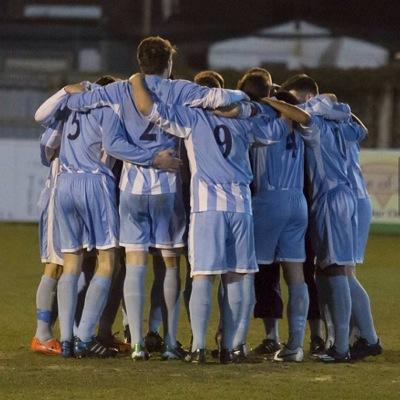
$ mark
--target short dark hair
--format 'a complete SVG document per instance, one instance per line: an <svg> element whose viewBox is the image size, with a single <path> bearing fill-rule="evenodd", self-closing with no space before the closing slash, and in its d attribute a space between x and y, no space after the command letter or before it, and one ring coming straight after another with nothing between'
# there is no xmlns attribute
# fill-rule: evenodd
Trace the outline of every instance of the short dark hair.
<svg viewBox="0 0 400 400"><path fill-rule="evenodd" d="M293 90L303 92L312 93L314 96L319 94L319 89L317 84L315 80L305 74L300 74L292 76L288 79L281 85L281 89L288 91Z"/></svg>
<svg viewBox="0 0 400 400"><path fill-rule="evenodd" d="M99 84L97 85L105 86L109 84L117 81L121 79L119 78L117 78L110 75L105 75L100 77L93 83Z"/></svg>
<svg viewBox="0 0 400 400"><path fill-rule="evenodd" d="M224 79L221 74L215 71L210 70L206 70L198 73L193 78L194 82L200 85L205 86L212 88L216 88L218 87L223 88L224 86Z"/></svg>
<svg viewBox="0 0 400 400"><path fill-rule="evenodd" d="M257 74L264 75L268 80L268 82L271 86L272 84L272 77L270 73L267 69L259 67L252 67L245 72L245 75L252 74Z"/></svg>
<svg viewBox="0 0 400 400"><path fill-rule="evenodd" d="M237 85L237 89L241 90L247 94L250 98L250 99L254 101L258 101L263 98L269 96L270 92L270 82L266 75L261 74L257 73L247 73L239 80Z"/></svg>
<svg viewBox="0 0 400 400"><path fill-rule="evenodd" d="M280 91L276 92L275 97L279 100L285 101L285 102L293 105L297 105L300 103L296 97L292 94L289 92L285 90L278 90Z"/></svg>
<svg viewBox="0 0 400 400"><path fill-rule="evenodd" d="M154 75L162 74L168 66L168 62L171 56L176 53L175 47L171 45L170 41L157 36L150 36L141 41L137 49L137 58L141 72L145 74Z"/></svg>

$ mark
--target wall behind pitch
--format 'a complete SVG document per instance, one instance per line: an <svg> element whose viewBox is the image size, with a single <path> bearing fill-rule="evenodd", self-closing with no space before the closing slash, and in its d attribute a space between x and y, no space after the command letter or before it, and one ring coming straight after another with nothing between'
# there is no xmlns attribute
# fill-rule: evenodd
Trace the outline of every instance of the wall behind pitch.
<svg viewBox="0 0 400 400"><path fill-rule="evenodd" d="M30 222L38 220L38 210L37 203L47 175L49 170L40 163L39 140L33 140L1 139L0 142L0 188L1 192L0 199L0 221L11 221Z"/></svg>

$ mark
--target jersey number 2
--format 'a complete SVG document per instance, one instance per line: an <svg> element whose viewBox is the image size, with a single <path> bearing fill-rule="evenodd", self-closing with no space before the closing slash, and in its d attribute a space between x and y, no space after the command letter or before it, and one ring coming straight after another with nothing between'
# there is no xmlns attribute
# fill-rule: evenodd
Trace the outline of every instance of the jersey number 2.
<svg viewBox="0 0 400 400"><path fill-rule="evenodd" d="M140 140L147 141L156 141L157 139L157 134L153 133L149 133L152 129L154 127L154 123L151 123L151 121L145 130L140 137Z"/></svg>

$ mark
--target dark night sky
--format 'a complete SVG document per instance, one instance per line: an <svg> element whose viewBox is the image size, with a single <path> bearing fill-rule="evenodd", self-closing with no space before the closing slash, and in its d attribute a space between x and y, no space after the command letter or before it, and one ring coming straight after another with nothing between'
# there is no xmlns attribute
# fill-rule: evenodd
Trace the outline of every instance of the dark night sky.
<svg viewBox="0 0 400 400"><path fill-rule="evenodd" d="M357 0L335 0L329 1L305 0L233 0L229 1L209 0L199 1L181 1L182 17L189 19L197 24L223 24L228 30L247 31L252 31L261 27L295 19L304 19L315 24L320 24L329 28L336 34L349 34L366 38L373 41L395 41L400 42L400 0L367 0L363 1Z"/></svg>

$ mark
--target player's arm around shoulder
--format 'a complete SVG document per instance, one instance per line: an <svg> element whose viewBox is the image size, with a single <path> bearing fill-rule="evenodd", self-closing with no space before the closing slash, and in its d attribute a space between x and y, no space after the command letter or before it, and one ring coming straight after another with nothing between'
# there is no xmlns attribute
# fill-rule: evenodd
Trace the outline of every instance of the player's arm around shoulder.
<svg viewBox="0 0 400 400"><path fill-rule="evenodd" d="M166 132L178 137L187 138L191 133L191 126L195 123L196 111L183 106L169 106L161 102L155 102L146 87L143 74L135 74L130 78L130 82L132 90L132 96L138 110L143 116Z"/></svg>

